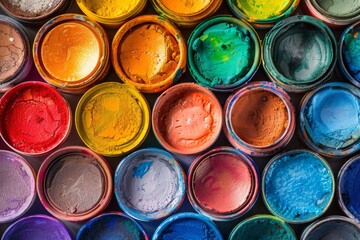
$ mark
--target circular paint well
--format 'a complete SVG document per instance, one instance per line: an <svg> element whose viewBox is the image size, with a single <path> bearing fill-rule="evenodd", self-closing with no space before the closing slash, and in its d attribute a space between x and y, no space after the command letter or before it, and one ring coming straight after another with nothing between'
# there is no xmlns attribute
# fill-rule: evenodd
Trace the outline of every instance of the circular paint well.
<svg viewBox="0 0 360 240"><path fill-rule="evenodd" d="M30 81L18 85L7 91L2 97L0 101L0 115L2 116L0 126L1 135L4 141L14 150L20 153L28 155L39 155L47 153L65 141L71 129L72 117L71 111L67 102L59 92L55 89L47 84L40 82Z"/></svg>
<svg viewBox="0 0 360 240"><path fill-rule="evenodd" d="M239 217L248 211L253 205L257 199L259 187L259 180L257 168L254 162L239 151L228 147L224 147L214 149L195 159L191 165L189 171L188 187L189 189L188 193L189 199L192 204L197 211L216 220L227 220Z"/></svg>
<svg viewBox="0 0 360 240"><path fill-rule="evenodd" d="M152 148L147 148L135 152L123 159L117 168L115 175L115 194L120 207L129 215L136 219L147 221L159 219L168 216L180 206L185 197L185 174L181 167L171 154L163 150Z"/></svg>
<svg viewBox="0 0 360 240"><path fill-rule="evenodd" d="M288 222L295 223L302 223L311 221L323 214L329 206L332 200L334 193L335 184L332 172L330 166L318 155L306 150L292 150L276 156L268 163L263 172L262 185L262 190L265 204L271 213Z"/></svg>
<svg viewBox="0 0 360 240"><path fill-rule="evenodd" d="M351 85L345 83L336 82L325 84L309 93L302 100L300 112L300 132L305 143L314 150L322 154L329 156L344 156L355 152L360 149L360 131L359 127L360 119L360 90Z"/></svg>
<svg viewBox="0 0 360 240"><path fill-rule="evenodd" d="M44 215L34 215L27 217L23 218L12 224L5 232L1 239L4 240L37 240L41 239L62 240L70 240L72 239L69 233L65 227L61 222L54 218Z"/></svg>
<svg viewBox="0 0 360 240"><path fill-rule="evenodd" d="M220 133L222 125L222 111L221 106L214 94L205 88L192 83L178 84L172 87L159 96L153 108L152 120L152 124L154 132L161 145L169 151L184 154L193 154L201 152L211 146L216 140Z"/></svg>
<svg viewBox="0 0 360 240"><path fill-rule="evenodd" d="M31 206L36 196L35 183L35 173L30 164L22 157L12 152L8 151L0 150L0 190L1 194L0 199L0 222L2 223L11 221L17 218L26 212Z"/></svg>
<svg viewBox="0 0 360 240"><path fill-rule="evenodd" d="M296 235L289 225L280 219L276 217L269 215L256 215L247 219L246 219L238 224L232 231L229 236L229 240L251 240L266 239L273 240L271 239L291 240L295 240L297 239Z"/></svg>
<svg viewBox="0 0 360 240"><path fill-rule="evenodd" d="M113 82L108 82L99 84L87 91L80 100L77 106L75 116L75 122L77 131L80 137L87 146L94 151L100 154L108 156L118 156L128 152L140 145L147 136L150 126L150 110L147 102L143 95L138 90L131 86Z"/></svg>

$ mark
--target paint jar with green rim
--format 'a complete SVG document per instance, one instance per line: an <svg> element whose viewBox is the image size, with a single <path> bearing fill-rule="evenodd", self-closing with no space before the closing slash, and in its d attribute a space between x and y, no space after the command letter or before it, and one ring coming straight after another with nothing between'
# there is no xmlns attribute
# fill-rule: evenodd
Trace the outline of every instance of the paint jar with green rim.
<svg viewBox="0 0 360 240"><path fill-rule="evenodd" d="M119 156L127 153L138 147L145 139L150 129L150 108L144 96L135 88L129 85L113 82L106 82L95 86L86 92L79 101L75 113L75 123L78 134L84 143L92 150L102 155L112 157Z"/></svg>
<svg viewBox="0 0 360 240"><path fill-rule="evenodd" d="M186 43L180 31L167 19L157 15L142 15L131 20L122 25L114 37L112 44L112 61L114 69L121 80L127 84L131 85L143 92L151 93L163 91L175 83L186 70Z"/></svg>
<svg viewBox="0 0 360 240"><path fill-rule="evenodd" d="M318 86L332 77L337 60L337 47L335 38L329 27L321 21L309 16L300 15L287 18L277 24L267 33L263 42L263 56L262 61L266 73L272 81L278 84L288 91L293 92L303 92Z"/></svg>
<svg viewBox="0 0 360 240"><path fill-rule="evenodd" d="M191 34L188 41L188 61L190 73L198 84L208 88L213 91L222 92L227 92L232 91L240 87L250 81L257 71L260 65L261 52L260 41L259 37L255 30L247 22L228 16L217 16L203 22L196 27Z"/></svg>
<svg viewBox="0 0 360 240"><path fill-rule="evenodd" d="M126 21L136 16L142 12L146 6L147 0L118 0L114 1L110 0L76 0L79 7L82 11L86 15L93 20L98 22L108 27L114 28L119 26Z"/></svg>
<svg viewBox="0 0 360 240"><path fill-rule="evenodd" d="M277 22L291 15L296 9L299 4L300 0L227 0L227 3L231 11L238 17L247 21L257 28L269 28L273 26Z"/></svg>
<svg viewBox="0 0 360 240"><path fill-rule="evenodd" d="M177 1L171 0L151 0L152 5L159 14L169 19L181 27L193 27L206 18L214 14L219 8L222 3L222 0L198 0L189 2L184 0Z"/></svg>

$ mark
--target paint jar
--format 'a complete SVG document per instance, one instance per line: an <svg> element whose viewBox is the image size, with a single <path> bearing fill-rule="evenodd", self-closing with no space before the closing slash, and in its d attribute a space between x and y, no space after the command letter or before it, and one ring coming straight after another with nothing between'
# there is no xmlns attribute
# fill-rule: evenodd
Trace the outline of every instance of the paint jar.
<svg viewBox="0 0 360 240"><path fill-rule="evenodd" d="M184 83L175 85L164 92L158 97L154 105L152 113L152 127L155 135L160 144L166 149L171 152L182 154L190 155L199 153L211 147L217 139L221 131L223 119L221 106L215 95L207 89L197 84L191 83Z"/></svg>
<svg viewBox="0 0 360 240"><path fill-rule="evenodd" d="M294 240L297 239L296 235L292 228L288 224L282 220L274 216L270 215L260 214L262 215L256 215L246 219L239 223L230 233L229 240L246 240L263 239L261 238L268 239Z"/></svg>
<svg viewBox="0 0 360 240"><path fill-rule="evenodd" d="M277 22L281 20L290 16L296 9L299 4L300 0L238 0L227 0L227 4L231 11L239 18L245 20L257 28L269 28L273 26Z"/></svg>
<svg viewBox="0 0 360 240"><path fill-rule="evenodd" d="M119 1L105 0L76 0L77 4L83 13L93 20L98 22L108 27L115 28L120 26L126 21L136 16L142 12L146 6L147 0L123 0Z"/></svg>
<svg viewBox="0 0 360 240"><path fill-rule="evenodd" d="M0 8L7 14L13 18L24 23L32 25L40 25L44 23L51 18L55 16L65 12L69 8L71 1L69 0L44 0L40 1L36 0L0 0Z"/></svg>
<svg viewBox="0 0 360 240"><path fill-rule="evenodd" d="M223 126L226 137L233 146L243 152L252 156L269 156L279 151L285 147L291 139L295 130L295 111L290 98L286 92L280 87L273 83L265 82L254 82L245 86L232 95L228 97L224 107L225 124Z"/></svg>
<svg viewBox="0 0 360 240"><path fill-rule="evenodd" d="M315 222L308 226L303 232L299 240L320 240L324 239L331 240L337 240L341 239L352 240L356 240L360 239L360 229L359 224L352 220L348 218L342 216L338 216L334 215L335 216L329 216L321 220Z"/></svg>
<svg viewBox="0 0 360 240"><path fill-rule="evenodd" d="M202 215L189 212L184 212L182 213L175 214L163 221L158 227L154 233L152 240L161 240L184 239L201 239L224 240L221 234L214 223L208 218Z"/></svg>
<svg viewBox="0 0 360 240"><path fill-rule="evenodd" d="M342 74L351 82L355 85L360 88L360 21L352 25L345 29L340 38L339 43L339 68Z"/></svg>
<svg viewBox="0 0 360 240"><path fill-rule="evenodd" d="M179 164L171 154L163 150L155 148L145 148L137 151L129 155L122 160L116 169L114 181L115 187L115 194L119 205L122 210L130 216L141 221L148 221L157 220L168 216L179 208L185 197L186 188L185 182L186 177L184 172Z"/></svg>
<svg viewBox="0 0 360 240"><path fill-rule="evenodd" d="M10 222L21 216L30 209L36 197L35 180L35 176L36 174L32 167L26 160L16 153L10 151L0 150L0 191L2 196L0 199L0 223Z"/></svg>
<svg viewBox="0 0 360 240"><path fill-rule="evenodd" d="M226 221L235 219L243 215L252 208L257 199L259 191L259 175L257 166L251 159L236 149L228 147L218 147L196 158L192 163L188 172L188 199L196 211L217 221Z"/></svg>
<svg viewBox="0 0 360 240"><path fill-rule="evenodd" d="M63 92L74 93L83 93L97 82L103 79L108 72L110 64L109 53L109 44L106 32L100 25L92 21L86 16L75 14L64 14L55 17L42 26L35 37L33 47L33 53L35 65L41 76L50 84L56 87Z"/></svg>
<svg viewBox="0 0 360 240"><path fill-rule="evenodd" d="M56 219L52 217L46 215L42 215L33 215L26 217L22 218L14 223L9 227L7 229L1 239L2 240L37 240L41 239L62 240L70 240L72 239L68 231L63 223Z"/></svg>
<svg viewBox="0 0 360 240"><path fill-rule="evenodd" d="M28 75L31 69L32 63L32 58L29 37L25 28L21 24L9 17L0 14L0 46L1 50L0 59L1 64L0 69L0 93L4 92L16 84L24 80Z"/></svg>
<svg viewBox="0 0 360 240"><path fill-rule="evenodd" d="M323 21L331 27L336 28L344 27L353 23L360 20L360 2L356 0L304 0L303 3L304 9L310 14L318 19Z"/></svg>
<svg viewBox="0 0 360 240"><path fill-rule="evenodd" d="M260 65L261 51L259 36L251 26L247 22L228 16L219 16L207 20L198 25L191 34L188 41L188 60L190 72L197 83L213 91L222 92L230 92L240 87L250 81L257 71Z"/></svg>
<svg viewBox="0 0 360 240"><path fill-rule="evenodd" d="M356 152L360 149L360 131L359 127L360 117L360 90L349 84L341 82L332 82L323 85L306 94L303 98L300 104L299 124L300 128L299 134L308 147L321 154L331 157L337 157L346 156Z"/></svg>
<svg viewBox="0 0 360 240"><path fill-rule="evenodd" d="M129 85L112 82L106 82L95 86L86 92L79 101L75 113L75 123L78 134L84 143L91 149L101 155L112 157L119 156L127 153L138 147L145 139L148 134L150 127L150 109L146 99L137 89Z"/></svg>
<svg viewBox="0 0 360 240"><path fill-rule="evenodd" d="M262 61L266 73L272 81L278 84L288 91L293 92L303 92L316 87L320 85L324 82L330 79L334 71L337 59L337 51L336 40L332 32L327 25L320 21L309 16L297 15L286 19L275 25L266 35L263 44L263 57Z"/></svg>
<svg viewBox="0 0 360 240"><path fill-rule="evenodd" d="M344 213L349 217L354 219L360 223L360 191L359 187L360 177L360 154L352 158L345 163L339 172L338 177L338 187L337 185L338 201L340 206Z"/></svg>
<svg viewBox="0 0 360 240"><path fill-rule="evenodd" d="M175 83L186 70L186 43L181 33L171 22L164 18L156 15L143 15L126 22L117 32L112 42L112 63L115 71L121 80L127 84L134 86L138 89L143 92L151 93L163 91Z"/></svg>
<svg viewBox="0 0 360 240"><path fill-rule="evenodd" d="M313 152L306 150L292 150L277 155L271 159L264 169L262 180L262 190L264 202L269 211L274 215L287 222L295 224L309 222L324 214L330 205L333 198L335 187L335 183L331 168L327 162L319 155Z"/></svg>
<svg viewBox="0 0 360 240"><path fill-rule="evenodd" d="M5 143L13 150L21 154L29 156L38 156L47 154L65 141L70 133L72 125L72 115L70 106L66 100L56 89L45 83L36 81L28 81L15 86L10 89L4 94L0 100L0 117L1 115L0 132L1 136Z"/></svg>
<svg viewBox="0 0 360 240"><path fill-rule="evenodd" d="M81 227L76 237L76 240L101 239L126 239L147 240L149 239L143 227L134 220L126 215L121 213L114 212L110 213L103 214L91 220Z"/></svg>
<svg viewBox="0 0 360 240"><path fill-rule="evenodd" d="M57 218L62 220L71 221L83 221L92 218L104 210L111 200L113 187L111 170L106 160L87 148L78 146L70 146L58 150L47 157L42 164L39 170L37 181L37 191L41 202L47 211Z"/></svg>
<svg viewBox="0 0 360 240"><path fill-rule="evenodd" d="M190 3L187 1L160 0L159 0L151 0L152 5L159 15L166 17L179 26L182 27L190 28L195 26L203 20L211 16L218 10L222 3L222 0L213 0L197 1L193 1Z"/></svg>

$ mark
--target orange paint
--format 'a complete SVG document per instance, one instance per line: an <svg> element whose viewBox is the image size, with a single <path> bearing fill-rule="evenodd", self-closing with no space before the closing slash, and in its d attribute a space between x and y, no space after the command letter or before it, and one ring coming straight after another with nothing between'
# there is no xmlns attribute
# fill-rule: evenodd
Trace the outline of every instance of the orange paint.
<svg viewBox="0 0 360 240"><path fill-rule="evenodd" d="M190 14L195 14L203 11L214 1L210 0L205 0L201 1L197 0L182 0L178 1L170 0L161 0L160 2L167 8L170 10L179 14L189 15Z"/></svg>

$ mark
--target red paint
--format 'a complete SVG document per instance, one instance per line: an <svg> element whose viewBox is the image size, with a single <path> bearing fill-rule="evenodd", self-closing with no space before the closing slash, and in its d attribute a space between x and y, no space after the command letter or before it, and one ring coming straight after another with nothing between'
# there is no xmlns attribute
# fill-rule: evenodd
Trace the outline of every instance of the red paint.
<svg viewBox="0 0 360 240"><path fill-rule="evenodd" d="M40 82L25 82L10 89L0 100L0 112L1 118L0 131L3 138L8 145L19 152L26 154L33 155L43 154L53 149L65 140L71 128L71 112L68 104L61 94L52 87L47 84Z"/></svg>

